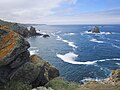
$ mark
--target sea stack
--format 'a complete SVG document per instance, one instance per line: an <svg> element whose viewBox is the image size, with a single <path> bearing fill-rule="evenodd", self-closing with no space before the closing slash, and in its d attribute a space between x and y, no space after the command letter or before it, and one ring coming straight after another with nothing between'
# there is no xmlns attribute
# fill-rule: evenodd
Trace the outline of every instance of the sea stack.
<svg viewBox="0 0 120 90"><path fill-rule="evenodd" d="M92 31L92 33L100 33L100 30L98 26L95 26Z"/></svg>
<svg viewBox="0 0 120 90"><path fill-rule="evenodd" d="M100 33L100 30L98 26L96 26L92 29L87 31L89 32L96 33Z"/></svg>

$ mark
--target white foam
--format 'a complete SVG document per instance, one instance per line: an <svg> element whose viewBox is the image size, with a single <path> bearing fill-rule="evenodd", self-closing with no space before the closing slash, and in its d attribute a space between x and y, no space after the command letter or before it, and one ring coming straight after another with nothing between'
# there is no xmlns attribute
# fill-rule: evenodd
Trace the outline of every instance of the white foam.
<svg viewBox="0 0 120 90"><path fill-rule="evenodd" d="M30 49L37 49L37 47L30 47Z"/></svg>
<svg viewBox="0 0 120 90"><path fill-rule="evenodd" d="M62 38L61 37L57 35L57 39L55 40L62 40Z"/></svg>
<svg viewBox="0 0 120 90"><path fill-rule="evenodd" d="M116 64L120 66L120 63L116 63Z"/></svg>
<svg viewBox="0 0 120 90"><path fill-rule="evenodd" d="M80 62L74 60L78 57L78 55L72 52L68 52L70 53L66 53L65 55L60 54L56 54L56 56L65 62L73 64L84 64L88 65L95 64L95 62L94 61Z"/></svg>
<svg viewBox="0 0 120 90"><path fill-rule="evenodd" d="M112 33L110 32L101 32L98 34L103 34L108 35Z"/></svg>
<svg viewBox="0 0 120 90"><path fill-rule="evenodd" d="M94 78L87 77L84 79L80 81L85 82L86 82L94 80L95 81L101 81L101 79L97 79L96 77L96 79Z"/></svg>
<svg viewBox="0 0 120 90"><path fill-rule="evenodd" d="M63 55L61 54L56 54L56 56L65 62L73 64L77 64L90 65L96 65L97 62L101 62L114 60L115 61L120 60L120 58L116 58L106 59L97 60L91 61L82 62L76 61L75 60L78 56L78 55L72 52L70 52Z"/></svg>
<svg viewBox="0 0 120 90"><path fill-rule="evenodd" d="M57 34L62 32L60 31L56 32Z"/></svg>
<svg viewBox="0 0 120 90"><path fill-rule="evenodd" d="M112 48L113 47L120 49L120 46L118 46L114 44L112 44Z"/></svg>
<svg viewBox="0 0 120 90"><path fill-rule="evenodd" d="M112 32L106 32L94 33L86 31L85 30L84 34L91 34L104 35L108 35L112 33L113 34Z"/></svg>
<svg viewBox="0 0 120 90"><path fill-rule="evenodd" d="M43 34L47 34L47 33L40 30L36 30L37 33Z"/></svg>
<svg viewBox="0 0 120 90"><path fill-rule="evenodd" d="M72 36L76 34L74 33L66 33L63 35L67 35Z"/></svg>
<svg viewBox="0 0 120 90"><path fill-rule="evenodd" d="M30 55L32 55L37 54L39 50L30 50Z"/></svg>
<svg viewBox="0 0 120 90"><path fill-rule="evenodd" d="M61 40L66 43L70 46L74 48L78 48L77 47L74 43L75 42L70 42L67 40Z"/></svg>
<svg viewBox="0 0 120 90"><path fill-rule="evenodd" d="M77 48L79 46L76 46L74 42L71 42L67 40L62 39L61 37L57 35L57 39L55 40L60 40L66 43L70 46L74 48Z"/></svg>
<svg viewBox="0 0 120 90"><path fill-rule="evenodd" d="M93 38L89 41L99 43L104 43L104 41L98 41L97 39Z"/></svg>
<svg viewBox="0 0 120 90"><path fill-rule="evenodd" d="M55 36L55 33L51 33L52 36Z"/></svg>
<svg viewBox="0 0 120 90"><path fill-rule="evenodd" d="M100 62L109 61L113 60L114 61L119 61L120 59L120 58L110 58L112 59L108 59L96 60L96 62Z"/></svg>
<svg viewBox="0 0 120 90"><path fill-rule="evenodd" d="M120 40L114 40L118 42L120 41Z"/></svg>

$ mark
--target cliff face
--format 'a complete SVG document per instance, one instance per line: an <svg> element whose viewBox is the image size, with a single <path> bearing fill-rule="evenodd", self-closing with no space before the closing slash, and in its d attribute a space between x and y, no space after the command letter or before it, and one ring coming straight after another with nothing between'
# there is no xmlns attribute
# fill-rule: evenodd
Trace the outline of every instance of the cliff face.
<svg viewBox="0 0 120 90"><path fill-rule="evenodd" d="M24 37L38 36L42 35L44 34L37 33L34 27L31 27L30 30L26 29L28 28L23 25L16 23L9 22L1 20L0 21L0 26L7 26L12 30L17 33L23 36Z"/></svg>
<svg viewBox="0 0 120 90"><path fill-rule="evenodd" d="M28 49L30 46L28 42L20 35L16 33L12 30L9 29L11 28L5 27L0 27L0 85L5 85L7 82L12 81L19 81L24 83L31 84L34 86L44 85L45 84L50 80L58 76L59 76L59 71L54 67L47 62L43 60L39 57L35 55L34 56L30 56Z"/></svg>

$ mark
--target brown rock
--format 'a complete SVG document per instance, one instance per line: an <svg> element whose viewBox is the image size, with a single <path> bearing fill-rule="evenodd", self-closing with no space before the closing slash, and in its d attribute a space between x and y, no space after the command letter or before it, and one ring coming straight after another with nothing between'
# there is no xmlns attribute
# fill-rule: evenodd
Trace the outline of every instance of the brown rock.
<svg viewBox="0 0 120 90"><path fill-rule="evenodd" d="M21 38L23 37L14 32L8 29L2 27L2 29L0 29L0 31L3 31L7 33L2 35L0 35L1 36L0 45L0 59L1 63L0 66L2 65L6 65L13 61L17 57L22 53L26 51L30 46L28 42L23 38Z"/></svg>
<svg viewBox="0 0 120 90"><path fill-rule="evenodd" d="M40 86L44 85L49 81L54 78L59 76L59 71L54 67L47 62L45 61L41 58L35 55L32 55L31 58L31 62L35 64L37 66L39 66L37 67L41 69L40 70L38 78L33 82L33 86L35 86L35 87L40 85Z"/></svg>

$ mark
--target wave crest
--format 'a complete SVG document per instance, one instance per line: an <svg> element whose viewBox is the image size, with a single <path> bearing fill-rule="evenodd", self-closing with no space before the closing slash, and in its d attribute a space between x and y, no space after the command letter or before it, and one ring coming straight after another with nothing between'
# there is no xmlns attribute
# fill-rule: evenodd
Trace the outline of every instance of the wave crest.
<svg viewBox="0 0 120 90"><path fill-rule="evenodd" d="M89 41L99 43L104 43L104 41L100 41L94 38L93 38Z"/></svg>
<svg viewBox="0 0 120 90"><path fill-rule="evenodd" d="M94 61L80 62L74 60L78 57L78 55L72 52L70 52L68 53L64 54L66 55L58 54L56 56L65 62L73 64L84 64L88 65L95 64L95 62Z"/></svg>

